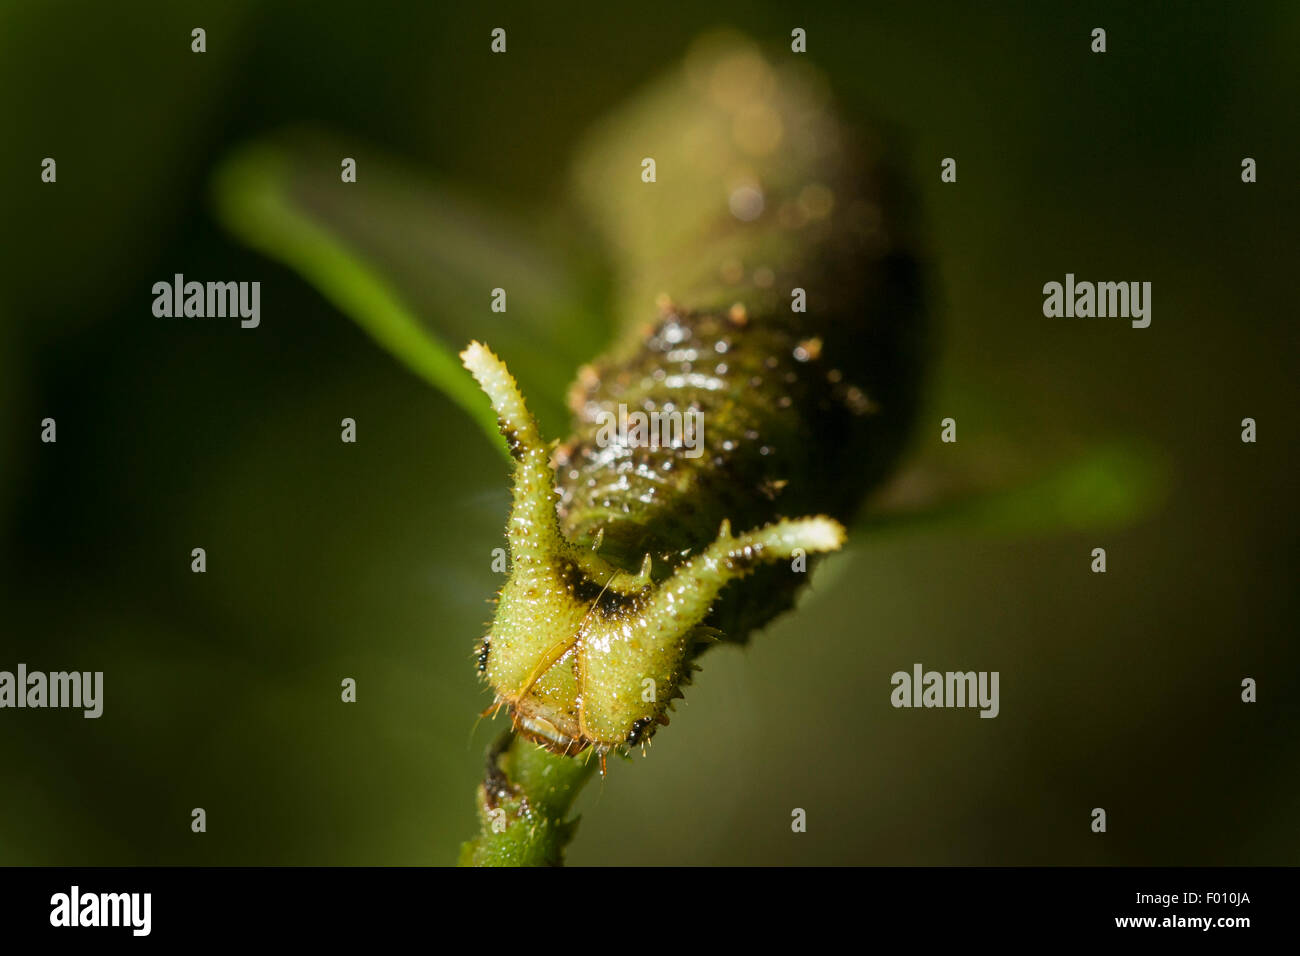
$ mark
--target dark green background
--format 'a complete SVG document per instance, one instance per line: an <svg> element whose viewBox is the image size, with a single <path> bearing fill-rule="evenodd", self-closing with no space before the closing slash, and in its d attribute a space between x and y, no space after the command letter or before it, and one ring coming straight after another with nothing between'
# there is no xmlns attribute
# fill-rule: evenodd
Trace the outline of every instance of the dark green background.
<svg viewBox="0 0 1300 956"><path fill-rule="evenodd" d="M742 650L718 649L649 759L620 763L587 793L571 863L1297 863L1300 856L1295 480L1298 8L1295 4L914 4L813 12L760 3L530 4L478 13L437 3L7 2L0 9L0 533L4 533L0 668L104 670L105 716L94 722L67 711L0 711L0 863L448 863L473 826L473 789L493 727L473 721L486 702L469 660L500 579L489 570L508 503L503 462L457 409L398 365L299 279L224 236L209 212L208 177L229 148L290 123L310 122L383 149L505 205L562 202L573 140L710 26L731 25L780 50L797 25L849 111L877 112L907 130L930 225L945 343L916 449L934 451L941 416L958 418L961 451L1135 437L1157 449L1171 476L1162 506L1122 532L1005 537L943 531L857 539L827 567L813 600ZM1002 715L891 709L889 675L918 661L936 669L1000 670ZM1070 271L1082 278L1153 281L1153 325L1043 319L1040 286ZM151 285L172 275L262 281L262 324L153 318ZM510 53L491 58L487 33L507 27ZM941 157L958 158L959 183L939 184ZM1092 27L1108 28L1109 53L1088 53ZM1088 572L1092 547L1108 548L1109 573ZM339 703L341 677L358 679L359 703ZM58 159L58 185L39 183L42 157ZM359 421L357 445L338 441L342 416ZM1258 159L1260 182L1240 183L1241 157ZM1244 416L1259 420L1259 444L1238 441ZM191 27L208 29L208 53L189 53ZM42 417L58 419L58 444L39 443ZM1259 680L1259 703L1239 702L1242 677ZM1108 809L1109 833L1090 833L1089 811ZM194 546L208 549L208 573L189 573ZM791 808L808 810L808 833L790 833ZM190 808L207 809L208 833L190 832Z"/></svg>

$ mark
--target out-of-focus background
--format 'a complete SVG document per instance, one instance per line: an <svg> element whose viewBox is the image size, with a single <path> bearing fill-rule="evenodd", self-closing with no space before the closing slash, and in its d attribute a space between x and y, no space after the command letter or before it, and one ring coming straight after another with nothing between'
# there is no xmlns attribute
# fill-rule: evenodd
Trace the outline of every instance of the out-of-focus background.
<svg viewBox="0 0 1300 956"><path fill-rule="evenodd" d="M905 132L929 225L944 345L915 447L934 449L940 417L957 417L960 449L1137 439L1168 467L1164 501L1121 531L1029 535L934 529L857 539L827 566L805 608L740 648L712 650L686 704L645 760L619 762L585 794L571 863L1203 864L1300 863L1300 655L1296 651L1295 306L1300 10L1295 4L855 4L814 13L765 2L552 6L401 3L9 0L0 10L0 219L6 234L0 265L0 668L104 670L105 716L90 721L71 711L0 710L0 863L414 864L450 862L474 826L473 791L494 726L473 717L488 702L470 662L500 578L490 570L508 505L503 461L453 403L408 372L297 276L228 237L211 214L210 177L232 147L291 125L316 125L511 208L563 205L573 141L709 29L726 24L785 51L797 25L847 113L879 116ZM912 666L1001 671L1001 715L891 709L889 675ZM1043 318L1041 285L1065 276L1153 282L1153 324ZM154 318L151 285L178 272L200 280L261 280L262 324ZM489 30L508 29L508 55L490 56ZM940 184L939 161L958 158L958 184ZM1109 572L1090 574L1091 548L1107 548ZM358 421L357 445L338 441L343 416ZM57 185L39 182L43 157L58 159ZM1107 28L1108 53L1089 53L1089 32ZM207 548L208 573L190 573L191 548ZM358 703L339 702L341 678L358 680ZM1242 157L1258 160L1259 183L1240 182ZM1258 444L1239 441L1244 416L1258 419ZM1091 808L1107 808L1108 833L1090 832ZM1259 681L1259 703L1240 702L1243 677ZM57 445L38 440L45 416L57 419ZM194 26L206 28L208 53L189 52ZM190 832L193 807L207 810L208 833ZM807 810L807 833L790 832L794 807Z"/></svg>

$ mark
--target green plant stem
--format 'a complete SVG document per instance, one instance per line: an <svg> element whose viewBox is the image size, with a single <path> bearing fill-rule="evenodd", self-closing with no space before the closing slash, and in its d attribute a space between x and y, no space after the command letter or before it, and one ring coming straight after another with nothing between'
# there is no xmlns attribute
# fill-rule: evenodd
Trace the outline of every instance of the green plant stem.
<svg viewBox="0 0 1300 956"><path fill-rule="evenodd" d="M557 756L507 730L488 751L485 776L477 791L480 834L462 845L459 862L463 866L562 866L564 849L573 836L578 820L566 820L575 798L598 764L594 758Z"/></svg>

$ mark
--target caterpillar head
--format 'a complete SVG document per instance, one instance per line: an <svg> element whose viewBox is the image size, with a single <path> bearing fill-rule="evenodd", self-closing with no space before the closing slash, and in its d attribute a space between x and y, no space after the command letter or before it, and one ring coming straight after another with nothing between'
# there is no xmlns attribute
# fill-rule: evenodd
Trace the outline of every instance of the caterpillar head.
<svg viewBox="0 0 1300 956"><path fill-rule="evenodd" d="M607 751L644 742L667 718L666 712L688 678L701 624L722 588L764 562L789 559L797 548L808 554L836 550L843 543L844 529L826 516L781 521L735 536L725 521L713 543L656 580L653 558L647 554L638 572L630 572L569 541L562 533L556 510L556 492L547 449L512 376L498 357L483 345L472 342L460 358L490 398L515 463L513 503L507 532L511 570L499 597L491 630L480 646L477 665L496 695L492 711L506 706L521 734L556 753L574 755L590 748L603 759Z"/></svg>

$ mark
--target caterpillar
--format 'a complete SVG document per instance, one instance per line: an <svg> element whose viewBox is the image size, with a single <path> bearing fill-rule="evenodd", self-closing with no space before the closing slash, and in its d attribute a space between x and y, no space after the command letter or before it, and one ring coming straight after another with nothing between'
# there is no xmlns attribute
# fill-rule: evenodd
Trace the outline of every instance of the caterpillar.
<svg viewBox="0 0 1300 956"><path fill-rule="evenodd" d="M557 754L606 753L647 743L689 681L700 650L718 640L742 641L793 605L809 559L840 549L854 511L897 460L914 414L926 349L924 284L907 194L878 137L842 122L819 76L796 62L776 66L745 41L719 40L702 47L597 135L575 175L579 195L618 263L619 336L605 354L578 370L568 396L573 433L556 445L547 444L505 364L484 343L472 342L460 358L490 400L514 461L513 498L507 531L510 570L475 661L495 697L486 714L507 707L518 733ZM607 429L610 419L628 411L688 415L702 424L697 446Z"/></svg>

